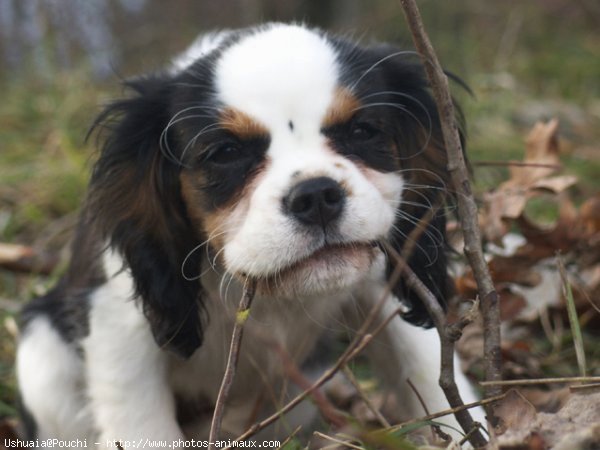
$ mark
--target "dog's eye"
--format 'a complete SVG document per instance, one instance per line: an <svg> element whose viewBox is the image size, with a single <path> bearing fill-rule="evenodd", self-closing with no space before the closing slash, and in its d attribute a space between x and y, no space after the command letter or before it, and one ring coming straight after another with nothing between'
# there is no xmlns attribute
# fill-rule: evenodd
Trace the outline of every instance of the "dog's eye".
<svg viewBox="0 0 600 450"><path fill-rule="evenodd" d="M365 122L358 122L353 124L351 128L350 133L352 139L360 141L367 141L372 139L377 136L380 132L376 128L369 124Z"/></svg>
<svg viewBox="0 0 600 450"><path fill-rule="evenodd" d="M226 142L219 145L208 153L206 160L211 163L218 165L226 165L234 163L244 159L248 157L248 155L241 144L234 142Z"/></svg>

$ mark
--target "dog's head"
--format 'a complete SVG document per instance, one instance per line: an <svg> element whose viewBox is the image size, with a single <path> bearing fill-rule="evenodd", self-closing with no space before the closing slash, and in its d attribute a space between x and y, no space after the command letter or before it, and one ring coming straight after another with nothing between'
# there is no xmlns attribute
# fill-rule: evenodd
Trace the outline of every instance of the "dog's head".
<svg viewBox="0 0 600 450"><path fill-rule="evenodd" d="M400 250L410 244L409 265L443 303L447 284L442 205L445 191L446 163L437 113L420 66L413 54L385 46L364 47L302 26L274 24L263 27L218 35L197 44L196 48L168 72L128 82L137 95L111 104L97 123L110 129L93 175L88 209L95 215L101 230L124 255L158 343L187 356L202 342L199 313L203 293L199 278L203 254L234 277L256 279L259 291L275 296L300 297L351 288L369 272L381 240L387 240ZM424 326L431 322L417 298L400 281L393 290L412 307L406 318Z"/></svg>

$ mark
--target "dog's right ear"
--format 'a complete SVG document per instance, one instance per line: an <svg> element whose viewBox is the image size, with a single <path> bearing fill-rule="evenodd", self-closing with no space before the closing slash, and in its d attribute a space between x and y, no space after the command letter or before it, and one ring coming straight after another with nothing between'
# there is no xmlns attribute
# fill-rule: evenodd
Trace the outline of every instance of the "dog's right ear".
<svg viewBox="0 0 600 450"><path fill-rule="evenodd" d="M171 116L171 101L174 89L171 76L166 75L143 78L127 82L126 86L133 91L133 96L110 104L93 125L103 142L99 158L94 167L87 204L87 213L106 241L123 256L134 280L136 295L140 300L158 346L167 348L184 357L188 357L202 344L202 334L200 315L202 307L202 288L199 280L184 279L181 268L184 261L200 273L200 251L192 251L204 241L199 230L191 224L181 192L180 179L181 166L162 151L160 143ZM171 136L166 136L173 145L176 140Z"/></svg>

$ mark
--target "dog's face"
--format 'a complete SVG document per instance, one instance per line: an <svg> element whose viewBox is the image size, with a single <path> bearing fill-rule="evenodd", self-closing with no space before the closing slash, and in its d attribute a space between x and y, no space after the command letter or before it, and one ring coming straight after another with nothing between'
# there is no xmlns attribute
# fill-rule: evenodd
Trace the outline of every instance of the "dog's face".
<svg viewBox="0 0 600 450"><path fill-rule="evenodd" d="M304 295L345 287L366 274L375 253L375 243L387 237L394 223L402 192L403 178L397 172L399 165L391 126L383 108L370 107L357 97L347 80L342 80L345 68L333 44L320 35L300 27L274 27L241 40L225 50L215 63L213 83L215 111L203 106L174 113L180 130L180 144L188 148L183 161L182 182L184 198L194 221L207 238L212 252L230 274L257 279L259 291L266 289L277 295ZM191 105L197 95L192 87L185 95ZM194 118L204 114L210 117Z"/></svg>
<svg viewBox="0 0 600 450"><path fill-rule="evenodd" d="M179 66L167 75L133 82L139 97L115 103L101 119L101 124L118 115L117 125L107 140L93 176L90 203L102 230L125 255L151 322L159 323L154 330L158 341L178 342L172 335L192 334L199 324L190 322L188 330L175 322L191 320L175 304L195 304L201 288L197 280L181 274L201 271L200 255L207 254L229 274L244 280L247 276L258 281L258 290L269 295L291 297L325 293L354 285L368 273L383 239L400 248L408 238L416 244L408 262L427 284L443 297L446 276L443 252L443 215L435 213L420 224L426 212L442 202L439 193L444 183L445 155L440 145L438 120L419 65L406 62L406 54L386 46L364 47L304 27L278 24L221 37L194 62ZM428 322L419 305L412 304L415 322ZM410 292L400 284L394 290L410 302Z"/></svg>

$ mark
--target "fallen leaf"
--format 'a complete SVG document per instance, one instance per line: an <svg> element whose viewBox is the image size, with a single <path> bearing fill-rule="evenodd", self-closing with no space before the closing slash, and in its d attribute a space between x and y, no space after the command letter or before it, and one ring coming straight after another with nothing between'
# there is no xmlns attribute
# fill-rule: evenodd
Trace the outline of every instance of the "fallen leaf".
<svg viewBox="0 0 600 450"><path fill-rule="evenodd" d="M533 425L537 417L537 412L534 406L516 389L512 389L507 392L505 397L494 405L494 412L496 416L500 418L500 422L496 427L495 431L498 435L502 435L510 430L512 439L514 435L523 435L522 440L530 433Z"/></svg>
<svg viewBox="0 0 600 450"><path fill-rule="evenodd" d="M583 224L586 234L591 235L598 233L600 233L600 194L597 195L588 199L581 205L580 210L580 218Z"/></svg>
<svg viewBox="0 0 600 450"><path fill-rule="evenodd" d="M561 168L560 161L560 147L557 134L558 128L558 121L554 119L547 123L537 123L526 138L526 149L523 164L510 166L510 178L499 186L495 191L484 194L485 213L481 219L485 236L492 242L498 242L510 229L512 221L522 218L528 201L546 191L556 194L562 193L577 182L577 177L570 175L553 176Z"/></svg>
<svg viewBox="0 0 600 450"><path fill-rule="evenodd" d="M571 394L564 406L556 413L534 413L535 409L521 394L509 391L507 397L499 403L495 410L503 420L505 425L504 433L498 436L499 448L504 450L513 449L526 449L551 448L555 450L584 450L600 448L600 393L594 392ZM523 419L520 423L519 418Z"/></svg>

